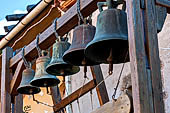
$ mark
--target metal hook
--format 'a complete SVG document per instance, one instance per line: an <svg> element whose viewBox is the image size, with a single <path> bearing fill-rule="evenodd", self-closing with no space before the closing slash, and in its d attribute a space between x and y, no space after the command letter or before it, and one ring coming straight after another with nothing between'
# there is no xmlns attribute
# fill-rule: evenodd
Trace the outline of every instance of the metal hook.
<svg viewBox="0 0 170 113"><path fill-rule="evenodd" d="M40 35L39 33L36 37L36 48L38 52L39 57L43 56L41 54L41 50L39 46L38 47L39 43L39 35Z"/></svg>
<svg viewBox="0 0 170 113"><path fill-rule="evenodd" d="M22 58L24 62L24 64L26 68L30 68L29 64L26 60L24 56L25 51L24 53L25 47L25 45L22 49Z"/></svg>

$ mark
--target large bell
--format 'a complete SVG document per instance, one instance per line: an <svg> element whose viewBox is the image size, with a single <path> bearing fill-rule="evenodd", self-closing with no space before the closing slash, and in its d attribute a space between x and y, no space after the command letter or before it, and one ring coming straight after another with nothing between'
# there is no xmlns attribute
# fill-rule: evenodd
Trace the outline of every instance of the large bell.
<svg viewBox="0 0 170 113"><path fill-rule="evenodd" d="M43 51L42 52L42 56L37 59L36 62L36 71L34 79L31 81L31 85L41 87L49 87L58 85L60 82L60 81L56 76L48 74L45 69L48 64L49 64L50 60L51 59L47 56L47 52Z"/></svg>
<svg viewBox="0 0 170 113"><path fill-rule="evenodd" d="M63 60L66 62L74 65L83 66L95 65L99 63L97 63L92 61L85 57L84 52L86 46L94 37L95 31L95 27L91 25L85 24L83 24L78 26L74 29L73 36L72 44L69 49L69 50L66 51L63 56Z"/></svg>
<svg viewBox="0 0 170 113"><path fill-rule="evenodd" d="M129 61L128 52L128 39L127 20L127 16L125 11L114 8L110 8L105 10L102 10L100 7L100 13L98 16L97 20L96 31L94 39L86 46L85 53L86 57L87 57L93 61L101 63L109 63L114 64L123 63Z"/></svg>
<svg viewBox="0 0 170 113"><path fill-rule="evenodd" d="M70 43L67 42L68 38L65 39L63 38L60 39L64 39L60 41L56 40L56 42L53 46L53 50L52 59L50 63L48 65L46 69L47 73L54 75L61 76L72 75L78 72L79 72L80 68L78 66L74 66L65 62L64 62L62 57L65 51L68 50L69 46L70 48Z"/></svg>
<svg viewBox="0 0 170 113"><path fill-rule="evenodd" d="M22 75L22 79L20 84L18 88L17 87L17 92L21 94L28 94L28 95L32 94L36 94L40 92L40 88L39 88L35 86L30 85L30 81L34 78L35 73L33 69L26 68L23 72Z"/></svg>

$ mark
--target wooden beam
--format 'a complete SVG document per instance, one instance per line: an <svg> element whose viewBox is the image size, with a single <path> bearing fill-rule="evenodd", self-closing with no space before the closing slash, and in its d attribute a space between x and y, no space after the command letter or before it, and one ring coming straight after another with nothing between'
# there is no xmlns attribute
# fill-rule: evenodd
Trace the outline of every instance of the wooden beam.
<svg viewBox="0 0 170 113"><path fill-rule="evenodd" d="M146 33L146 38L148 54L149 62L151 70L151 79L150 81L152 85L153 98L154 106L155 113L165 113L164 107L162 85L162 79L161 75L160 60L159 55L158 40L157 31L156 20L155 20L157 15L156 12L156 5L155 0L145 0L146 9L145 12L144 17L145 15L145 21L146 25L145 27Z"/></svg>
<svg viewBox="0 0 170 113"><path fill-rule="evenodd" d="M3 50L2 57L2 67L1 82L1 113L10 113L11 106L11 102L10 87L10 82L12 75L10 74L9 61L9 60L12 56L13 51L12 48L8 47L7 47Z"/></svg>
<svg viewBox="0 0 170 113"><path fill-rule="evenodd" d="M97 93L100 105L102 105L110 101L109 100L109 99L106 87L105 82L102 83L97 87L96 88ZM98 84L102 81L104 80L102 72L100 65L95 65L97 66L91 66L90 68L92 73L93 79L95 79L97 84Z"/></svg>
<svg viewBox="0 0 170 113"><path fill-rule="evenodd" d="M68 10L63 16L58 19L57 24L57 31L61 36L68 32L69 31L77 25L78 21L76 8L76 4ZM45 49L49 48L55 41L56 38L54 34L54 25L52 25L46 29L40 36L40 38L39 42L40 48ZM32 40L34 37L32 38L29 38L32 37L32 33L31 36L23 39L24 40L19 42L22 43L22 46L19 44L18 46L23 47L26 43L27 42L30 43L29 45L25 48L25 52L26 58L31 59L36 57L37 55L36 46L35 48L36 42L36 40L33 41ZM82 0L81 9L82 9L81 11L84 16L85 17L89 15L97 9L97 2L104 1L106 0ZM21 59L20 53L16 55L10 60L10 67L14 67ZM30 42L31 40L33 42L31 42L31 43ZM25 41L26 40L28 41Z"/></svg>
<svg viewBox="0 0 170 113"><path fill-rule="evenodd" d="M129 49L131 70L132 88L133 97L134 113L154 113L153 105L151 84L150 81L151 81L148 76L146 68L146 58L144 42L144 30L142 14L143 13L140 7L141 6L140 1L141 0L127 0L127 5L128 25L128 31Z"/></svg>
<svg viewBox="0 0 170 113"><path fill-rule="evenodd" d="M19 94L20 95L15 96L15 101L14 108L14 112L12 113L23 113L23 95Z"/></svg>
<svg viewBox="0 0 170 113"><path fill-rule="evenodd" d="M16 69L12 79L10 83L10 94L15 95L17 95L18 94L16 90L19 85L21 81L22 75L22 70L25 68L23 60L21 60L18 64L18 65Z"/></svg>
<svg viewBox="0 0 170 113"><path fill-rule="evenodd" d="M94 80L91 80L91 81L84 85L82 89L82 87L77 90L62 100L60 103L56 104L54 108L55 112L59 111L63 108L66 107L66 106L79 98L94 88L95 88L96 84L95 84ZM81 95L80 93L81 91Z"/></svg>

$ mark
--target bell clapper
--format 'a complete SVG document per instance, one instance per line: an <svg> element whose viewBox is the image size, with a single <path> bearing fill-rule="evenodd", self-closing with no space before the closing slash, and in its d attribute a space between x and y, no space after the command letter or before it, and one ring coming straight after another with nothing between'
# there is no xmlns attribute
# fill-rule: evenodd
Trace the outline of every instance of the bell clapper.
<svg viewBox="0 0 170 113"><path fill-rule="evenodd" d="M61 69L60 74L62 75L66 74L64 72L64 69Z"/></svg>
<svg viewBox="0 0 170 113"><path fill-rule="evenodd" d="M84 67L84 78L90 79L87 77L87 68L85 58L84 58L82 62L82 64Z"/></svg>
<svg viewBox="0 0 170 113"><path fill-rule="evenodd" d="M112 47L110 50L110 54L108 58L107 57L107 61L109 64L109 73L108 71L109 75L112 75L113 73L113 66L112 53Z"/></svg>

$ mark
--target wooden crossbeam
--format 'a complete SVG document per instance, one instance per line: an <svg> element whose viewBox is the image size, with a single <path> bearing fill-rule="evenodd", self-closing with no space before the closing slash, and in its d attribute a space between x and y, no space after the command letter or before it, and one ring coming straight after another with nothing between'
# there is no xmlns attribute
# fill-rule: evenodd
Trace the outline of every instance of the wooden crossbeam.
<svg viewBox="0 0 170 113"><path fill-rule="evenodd" d="M95 88L96 84L95 84L94 80L92 80L86 84L82 87L77 90L65 98L59 103L56 104L54 108L55 113L56 112L60 111L60 109L64 108L69 104L76 100L80 97L82 96L91 90Z"/></svg>
<svg viewBox="0 0 170 113"><path fill-rule="evenodd" d="M96 80L96 83L101 85L98 85L100 86L96 87L96 89L97 93L100 105L102 105L108 102L109 100L109 98L106 87L105 82L103 82L102 82L103 80L104 80L102 72L100 65L95 65L97 66L92 66L90 67L93 78L94 79ZM100 83L101 81L102 83L101 84Z"/></svg>

